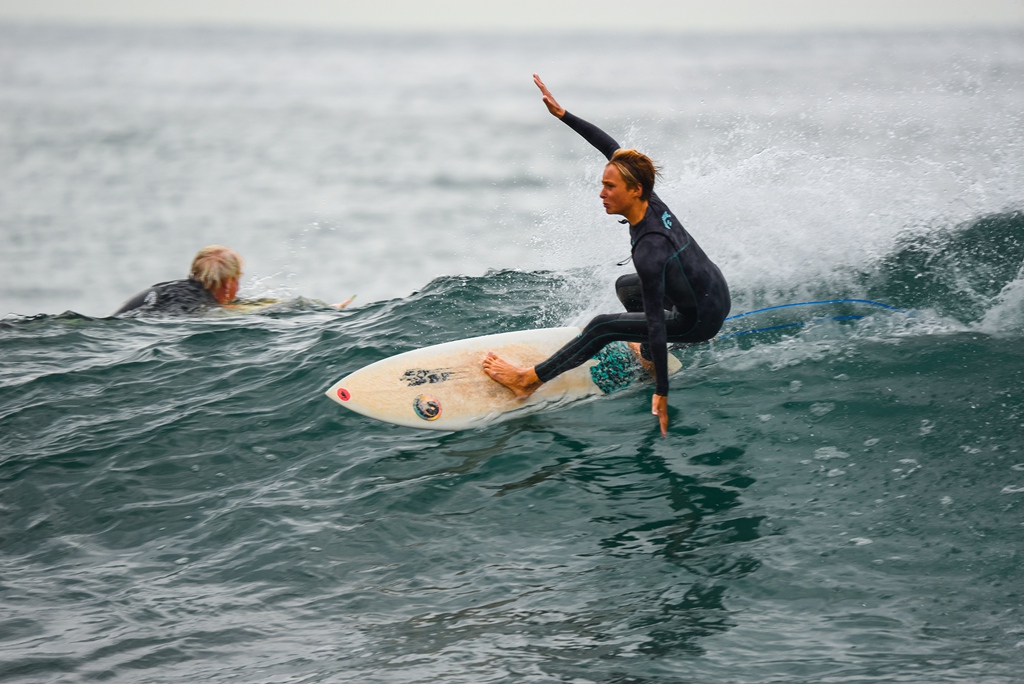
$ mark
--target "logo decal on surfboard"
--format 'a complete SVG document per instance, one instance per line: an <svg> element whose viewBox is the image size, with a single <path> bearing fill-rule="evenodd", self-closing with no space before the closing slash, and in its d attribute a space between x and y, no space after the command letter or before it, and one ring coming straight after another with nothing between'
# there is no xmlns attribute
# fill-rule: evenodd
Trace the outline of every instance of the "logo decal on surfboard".
<svg viewBox="0 0 1024 684"><path fill-rule="evenodd" d="M436 398L426 395L418 395L413 402L413 408L417 415L424 420L429 421L437 420L441 413L441 407L440 403Z"/></svg>
<svg viewBox="0 0 1024 684"><path fill-rule="evenodd" d="M343 388L339 388L337 391L338 398L342 401L348 401L351 397L349 391Z"/></svg>
<svg viewBox="0 0 1024 684"><path fill-rule="evenodd" d="M443 368L441 369L411 369L404 372L401 379L410 387L414 387L426 384L433 384L443 382L447 380L454 375L453 369Z"/></svg>

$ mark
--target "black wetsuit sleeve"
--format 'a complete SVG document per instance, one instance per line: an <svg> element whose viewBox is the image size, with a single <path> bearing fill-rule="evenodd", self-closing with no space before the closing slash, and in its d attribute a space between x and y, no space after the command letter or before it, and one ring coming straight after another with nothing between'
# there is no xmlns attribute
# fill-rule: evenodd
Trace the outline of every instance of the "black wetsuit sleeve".
<svg viewBox="0 0 1024 684"><path fill-rule="evenodd" d="M136 295L126 302L112 315L117 316L127 313L134 315L191 315L219 305L215 297L200 283L191 279L159 283Z"/></svg>
<svg viewBox="0 0 1024 684"><path fill-rule="evenodd" d="M566 111L561 120L580 135L603 154L607 159L611 159L614 152L620 148L619 143L598 127Z"/></svg>
<svg viewBox="0 0 1024 684"><path fill-rule="evenodd" d="M146 299L152 290L152 287L139 293L127 301L116 311L111 316L118 316L124 313L140 308L146 304Z"/></svg>
<svg viewBox="0 0 1024 684"><path fill-rule="evenodd" d="M633 258L641 284L651 357L655 367L656 394L667 397L669 389L668 376L666 320L663 302L665 298L664 267L666 259L665 249L672 246L666 239L647 238L638 242L633 253Z"/></svg>

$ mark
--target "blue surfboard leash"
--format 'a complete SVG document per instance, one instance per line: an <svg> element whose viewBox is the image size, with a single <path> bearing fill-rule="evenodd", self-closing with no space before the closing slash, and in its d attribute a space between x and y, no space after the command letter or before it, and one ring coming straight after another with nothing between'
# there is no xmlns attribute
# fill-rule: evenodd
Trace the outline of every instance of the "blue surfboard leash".
<svg viewBox="0 0 1024 684"><path fill-rule="evenodd" d="M779 305L763 308L731 316L723 320L728 321L733 320L756 314L775 310L798 307L817 305L845 303L855 303L871 305L899 312L903 311L894 306L872 300L862 299L834 299L830 300L820 300Z"/></svg>
<svg viewBox="0 0 1024 684"><path fill-rule="evenodd" d="M883 308L895 312L903 312L903 310L891 305L867 299L831 299L802 302L771 306L731 316L725 319L725 321L735 320L749 316L776 310L807 306L850 303L863 304ZM717 336L710 341L720 340L757 333L804 326L808 321L795 322L735 332ZM857 320L864 317L860 315L831 316L831 320Z"/></svg>

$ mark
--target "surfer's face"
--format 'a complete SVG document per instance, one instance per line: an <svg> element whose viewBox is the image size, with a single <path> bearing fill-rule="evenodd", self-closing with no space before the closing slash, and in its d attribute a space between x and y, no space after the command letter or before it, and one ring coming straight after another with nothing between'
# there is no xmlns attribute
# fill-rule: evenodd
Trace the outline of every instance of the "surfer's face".
<svg viewBox="0 0 1024 684"><path fill-rule="evenodd" d="M607 214L623 215L639 201L641 190L639 186L630 188L626 183L620 171L613 165L609 164L605 167L602 179L602 188L600 196Z"/></svg>
<svg viewBox="0 0 1024 684"><path fill-rule="evenodd" d="M211 291L215 299L221 304L226 304L235 300L239 287L239 282L238 278L230 278L215 289Z"/></svg>

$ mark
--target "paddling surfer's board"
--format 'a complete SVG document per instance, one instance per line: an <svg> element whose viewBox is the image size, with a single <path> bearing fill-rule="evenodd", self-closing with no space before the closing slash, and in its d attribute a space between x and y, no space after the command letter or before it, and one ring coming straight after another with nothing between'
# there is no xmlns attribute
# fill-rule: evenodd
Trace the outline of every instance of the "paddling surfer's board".
<svg viewBox="0 0 1024 684"><path fill-rule="evenodd" d="M579 327L565 327L503 333L455 341L403 353L371 364L341 379L326 392L327 396L348 409L378 420L408 427L437 430L462 430L483 426L513 412L530 412L554 405L612 392L650 376L625 342L612 342L588 362L551 380L525 400L516 398L511 391L489 378L482 369L482 361L489 350L516 366L530 367L544 360L581 332ZM668 354L669 374L676 372L682 365L673 355Z"/></svg>

